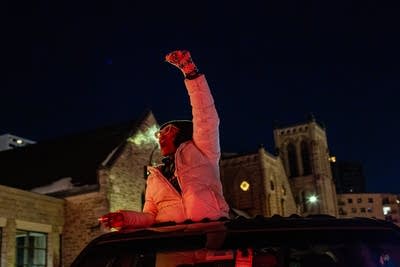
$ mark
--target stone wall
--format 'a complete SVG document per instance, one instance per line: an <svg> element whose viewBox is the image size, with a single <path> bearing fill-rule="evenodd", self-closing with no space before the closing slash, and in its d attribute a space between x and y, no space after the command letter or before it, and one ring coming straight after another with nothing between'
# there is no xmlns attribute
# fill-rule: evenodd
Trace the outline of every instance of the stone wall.
<svg viewBox="0 0 400 267"><path fill-rule="evenodd" d="M264 213L268 216L272 216L276 214L283 216L287 216L298 213L291 186L285 172L282 161L279 157L274 156L268 153L264 148L259 148L260 162L261 167L262 165L264 180L264 190L268 198L265 200L267 209Z"/></svg>
<svg viewBox="0 0 400 267"><path fill-rule="evenodd" d="M264 148L260 148L258 153L237 156L221 160L221 180L223 185L225 198L231 207L244 211L251 216L260 215L267 216L271 216L275 214L286 216L297 212L296 207L289 182L286 176L281 160L267 153ZM248 190L243 190L240 185L244 182L248 184Z"/></svg>
<svg viewBox="0 0 400 267"><path fill-rule="evenodd" d="M0 226L2 229L2 238L0 262L1 267L15 266L15 260L16 230L23 230L48 233L48 248L47 263L49 267L56 267L60 266L60 236L63 230L64 220L64 200L21 190L0 185Z"/></svg>
<svg viewBox="0 0 400 267"><path fill-rule="evenodd" d="M337 205L336 192L331 173L329 158L329 152L326 133L324 129L313 120L306 123L278 129L274 129L274 138L277 149L284 165L285 171L290 180L293 194L299 206L302 215L315 214L329 214L335 216L337 215ZM318 201L312 204L306 200L312 195L317 196ZM293 148L295 153L290 156L289 151L293 152ZM292 168L294 172L298 169L297 173L291 173ZM309 172L306 171L309 167Z"/></svg>
<svg viewBox="0 0 400 267"><path fill-rule="evenodd" d="M100 191L67 197L65 199L65 224L63 234L63 260L64 266L69 266L84 247L93 239L103 233L98 222L98 218L107 212L108 203L104 193Z"/></svg>
<svg viewBox="0 0 400 267"><path fill-rule="evenodd" d="M244 211L250 215L264 214L264 204L263 200L265 197L263 190L264 186L264 182L262 178L258 155L256 154L250 154L246 155L243 155L221 160L220 165L221 181L223 186L225 198L230 207ZM243 190L241 187L242 183L248 183L248 190Z"/></svg>
<svg viewBox="0 0 400 267"><path fill-rule="evenodd" d="M110 205L110 211L114 211L122 209L141 211L143 207L144 195L146 183L146 166L159 163L159 150L158 143L154 135L157 129L157 122L151 113L141 124L137 130L127 141L118 157L108 169L108 185L106 189Z"/></svg>
<svg viewBox="0 0 400 267"><path fill-rule="evenodd" d="M154 133L158 127L154 116L151 114L141 122L138 128L119 148L115 150L99 169L98 174L99 187L97 191L80 195L72 196L66 198L66 220L63 244L64 244L63 255L65 266L69 266L83 248L94 238L107 231L101 228L98 222L99 217L109 212L123 209L128 210L142 211L142 201L146 183L145 176L145 166L156 162L159 155L158 146L154 137Z"/></svg>

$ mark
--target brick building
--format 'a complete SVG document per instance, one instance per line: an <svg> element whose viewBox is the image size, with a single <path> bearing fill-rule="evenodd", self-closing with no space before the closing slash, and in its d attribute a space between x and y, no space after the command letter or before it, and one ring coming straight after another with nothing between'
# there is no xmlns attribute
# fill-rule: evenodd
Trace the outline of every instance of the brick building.
<svg viewBox="0 0 400 267"><path fill-rule="evenodd" d="M0 266L5 267L14 266L17 259L16 250L20 253L36 251L36 266L58 266L61 258L60 252L61 238L63 232L64 222L64 200L5 186L0 185ZM24 263L32 263L28 261Z"/></svg>
<svg viewBox="0 0 400 267"><path fill-rule="evenodd" d="M17 261L41 261L37 266L68 266L87 243L104 231L97 222L98 217L108 212L122 209L141 210L145 183L145 166L152 164L159 158L158 147L154 134L157 128L157 122L150 111L139 119L130 123L97 130L55 141L45 142L0 153L0 168L2 172L0 178L0 194L1 199L0 210L1 252L0 257L1 267L15 266ZM15 250L23 233L38 236L33 245ZM32 253L23 253L23 249Z"/></svg>

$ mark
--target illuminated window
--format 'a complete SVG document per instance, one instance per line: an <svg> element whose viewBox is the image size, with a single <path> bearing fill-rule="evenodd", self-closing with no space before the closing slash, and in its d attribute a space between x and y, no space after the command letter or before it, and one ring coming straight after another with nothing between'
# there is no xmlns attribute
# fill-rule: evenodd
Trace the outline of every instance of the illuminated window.
<svg viewBox="0 0 400 267"><path fill-rule="evenodd" d="M358 198L357 201L357 203L362 203L362 199L360 198Z"/></svg>
<svg viewBox="0 0 400 267"><path fill-rule="evenodd" d="M250 187L250 184L246 181L242 181L240 185L240 188L244 191L248 191Z"/></svg>
<svg viewBox="0 0 400 267"><path fill-rule="evenodd" d="M47 234L43 233L26 231L21 230L17 230L16 235L16 266L28 266L43 267L47 266Z"/></svg>

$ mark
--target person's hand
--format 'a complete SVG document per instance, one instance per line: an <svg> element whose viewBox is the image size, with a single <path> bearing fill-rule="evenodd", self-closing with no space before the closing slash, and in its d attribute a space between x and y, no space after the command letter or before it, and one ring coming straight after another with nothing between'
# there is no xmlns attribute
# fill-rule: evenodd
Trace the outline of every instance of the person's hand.
<svg viewBox="0 0 400 267"><path fill-rule="evenodd" d="M121 229L124 225L124 216L122 212L116 211L118 212L112 212L104 215L99 218L98 219L101 225L102 225L106 228L110 229L112 228L117 229Z"/></svg>
<svg viewBox="0 0 400 267"><path fill-rule="evenodd" d="M181 70L187 78L194 77L198 74L198 70L196 66L193 62L192 58L189 51L185 50L176 50L166 55L165 58L166 62L167 62L173 65Z"/></svg>

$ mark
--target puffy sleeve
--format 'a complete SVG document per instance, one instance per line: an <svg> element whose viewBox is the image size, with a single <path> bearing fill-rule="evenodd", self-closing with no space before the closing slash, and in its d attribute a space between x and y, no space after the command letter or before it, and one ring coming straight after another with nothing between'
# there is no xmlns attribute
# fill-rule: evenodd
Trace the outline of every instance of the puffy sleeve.
<svg viewBox="0 0 400 267"><path fill-rule="evenodd" d="M219 132L219 119L212 95L209 88L208 84L204 75L201 75L193 80L185 79L185 83L189 96L192 109L193 133L193 142L205 155L211 159L219 159L220 155Z"/></svg>

